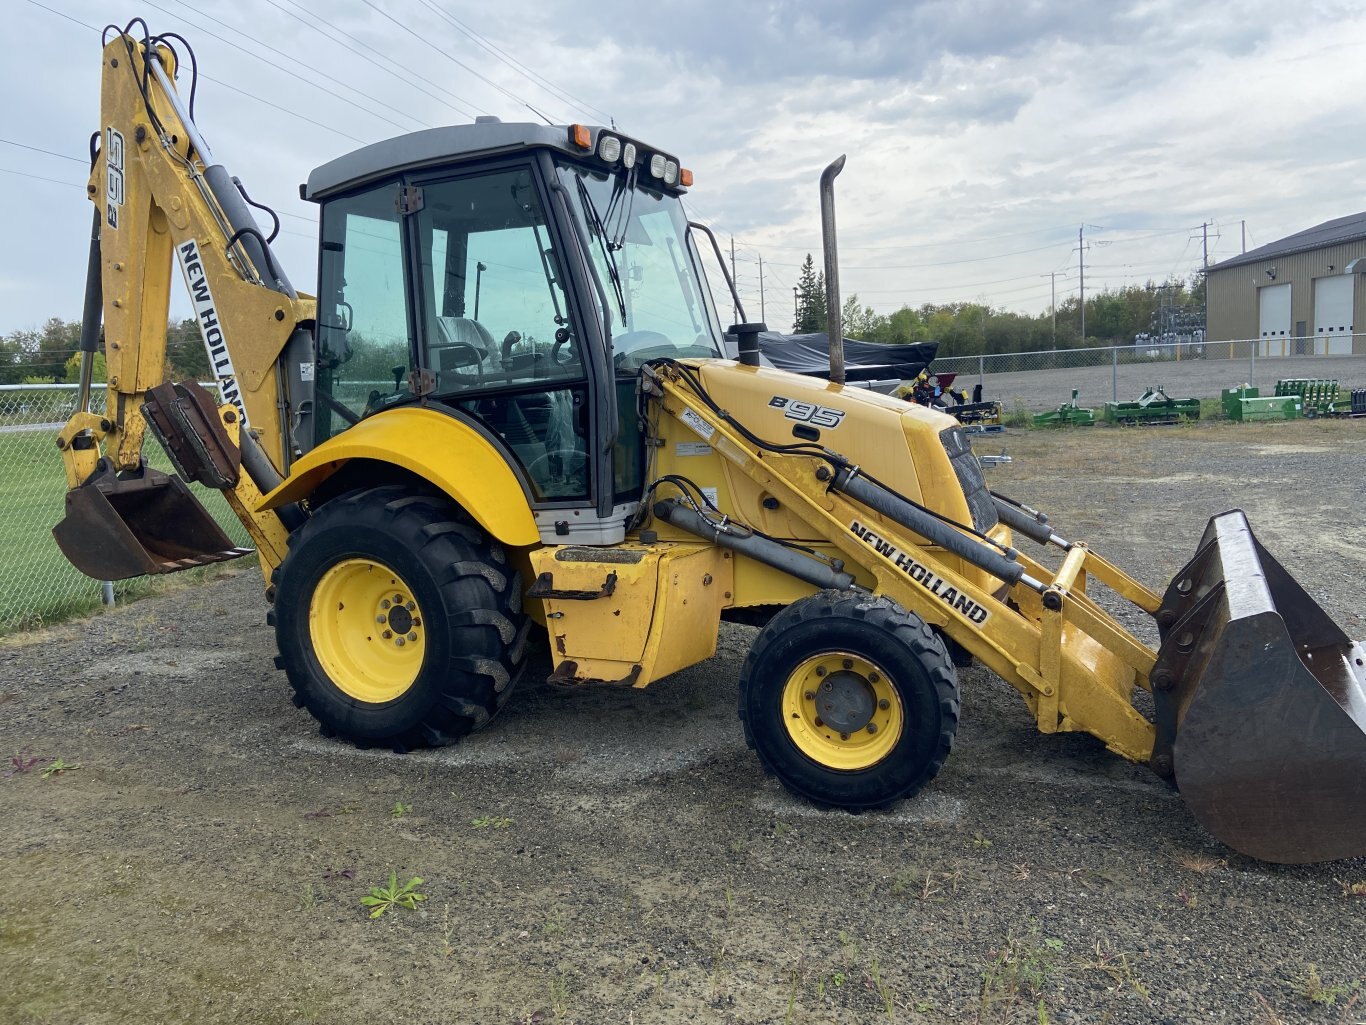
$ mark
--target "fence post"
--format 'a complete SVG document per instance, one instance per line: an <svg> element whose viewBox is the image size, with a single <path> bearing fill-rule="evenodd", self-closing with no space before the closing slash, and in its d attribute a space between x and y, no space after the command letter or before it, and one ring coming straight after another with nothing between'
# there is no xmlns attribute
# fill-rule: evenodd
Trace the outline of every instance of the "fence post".
<svg viewBox="0 0 1366 1025"><path fill-rule="evenodd" d="M979 354L979 386L984 393L984 354Z"/></svg>
<svg viewBox="0 0 1366 1025"><path fill-rule="evenodd" d="M102 603L107 606L112 606L116 603L112 581L101 581L101 593Z"/></svg>
<svg viewBox="0 0 1366 1025"><path fill-rule="evenodd" d="M1112 346L1112 402L1118 402L1117 387L1118 346Z"/></svg>
<svg viewBox="0 0 1366 1025"><path fill-rule="evenodd" d="M1256 387L1256 350L1259 343L1255 338L1250 343L1250 368L1248 384L1253 387Z"/></svg>

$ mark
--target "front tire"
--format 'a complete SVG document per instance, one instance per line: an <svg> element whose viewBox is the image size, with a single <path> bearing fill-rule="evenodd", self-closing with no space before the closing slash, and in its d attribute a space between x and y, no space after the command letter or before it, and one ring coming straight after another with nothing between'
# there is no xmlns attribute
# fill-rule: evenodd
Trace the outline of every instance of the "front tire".
<svg viewBox="0 0 1366 1025"><path fill-rule="evenodd" d="M884 597L824 591L791 604L760 632L742 668L739 711L747 741L765 768L790 791L819 805L858 810L883 807L916 793L939 772L952 747L960 706L956 672L941 639L923 620Z"/></svg>
<svg viewBox="0 0 1366 1025"><path fill-rule="evenodd" d="M521 581L501 546L446 500L395 485L351 492L326 503L290 538L290 550L278 573L275 618L280 661L295 691L295 704L308 708L326 735L336 735L366 746L382 745L397 750L449 744L487 724L507 700L522 666L529 623L521 607Z"/></svg>

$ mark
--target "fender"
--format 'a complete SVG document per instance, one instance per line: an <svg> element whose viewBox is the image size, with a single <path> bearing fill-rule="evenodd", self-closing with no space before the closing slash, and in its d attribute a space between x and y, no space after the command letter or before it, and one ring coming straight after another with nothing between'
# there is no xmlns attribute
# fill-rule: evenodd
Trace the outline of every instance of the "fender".
<svg viewBox="0 0 1366 1025"><path fill-rule="evenodd" d="M420 407L402 407L372 415L313 449L294 462L290 477L261 501L258 512L307 498L317 487L350 460L360 458L389 463L419 475L451 497L489 533L503 543L521 548L539 543L540 537L524 486L502 452L471 425L451 415Z"/></svg>

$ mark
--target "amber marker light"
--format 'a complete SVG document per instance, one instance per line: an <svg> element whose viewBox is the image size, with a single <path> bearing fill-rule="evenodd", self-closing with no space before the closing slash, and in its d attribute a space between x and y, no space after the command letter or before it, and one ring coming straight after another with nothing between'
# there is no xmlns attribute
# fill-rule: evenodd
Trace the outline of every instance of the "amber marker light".
<svg viewBox="0 0 1366 1025"><path fill-rule="evenodd" d="M693 185L694 177L693 173L690 169L682 168L679 173L679 182L682 187L690 187Z"/></svg>
<svg viewBox="0 0 1366 1025"><path fill-rule="evenodd" d="M569 127L570 142L582 149L588 150L592 148L591 132L586 126L579 124L574 124Z"/></svg>

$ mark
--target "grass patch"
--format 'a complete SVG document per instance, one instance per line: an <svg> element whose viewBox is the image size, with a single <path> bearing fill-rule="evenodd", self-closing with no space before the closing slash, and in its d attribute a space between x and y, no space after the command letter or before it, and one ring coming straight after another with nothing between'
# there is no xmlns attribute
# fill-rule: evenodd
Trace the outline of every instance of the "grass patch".
<svg viewBox="0 0 1366 1025"><path fill-rule="evenodd" d="M19 630L30 630L89 613L101 606L101 585L78 572L59 551L49 531L63 517L66 480L52 430L0 433L0 562L0 573L8 584L0 593L0 635ZM250 546L248 534L221 497L197 485L190 486L237 545ZM140 578L115 584L117 603L162 590L162 578ZM165 472L173 472L160 447L150 444L145 449L150 465ZM205 569L175 575L196 582L204 580Z"/></svg>

